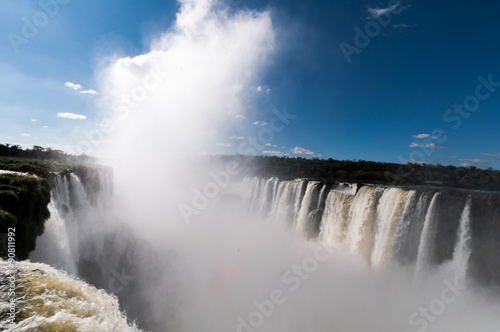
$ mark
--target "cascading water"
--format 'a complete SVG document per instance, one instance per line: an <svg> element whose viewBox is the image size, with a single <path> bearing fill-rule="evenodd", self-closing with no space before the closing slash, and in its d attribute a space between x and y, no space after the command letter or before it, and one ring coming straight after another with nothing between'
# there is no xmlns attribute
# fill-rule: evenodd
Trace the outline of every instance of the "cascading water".
<svg viewBox="0 0 500 332"><path fill-rule="evenodd" d="M163 268L169 255L158 257L149 245L136 240L128 227L114 220L110 214L110 175L109 170L88 169L80 174L56 175L52 176L51 217L47 222L44 234L38 238L36 250L29 256L32 261L45 263L63 270L76 277L83 278L96 286L116 295L132 319L141 319L144 326L149 327L158 324L157 312L148 307L147 302L154 293L166 285L159 281L168 272ZM162 270L153 276L146 271L154 266ZM168 313L170 304L163 307Z"/></svg>
<svg viewBox="0 0 500 332"><path fill-rule="evenodd" d="M452 261L456 276L455 277L457 281L463 283L466 281L466 277L468 262L470 256L471 226L471 203L472 199L470 195L466 197L466 201L460 220L460 224L458 232L458 240L454 250Z"/></svg>
<svg viewBox="0 0 500 332"><path fill-rule="evenodd" d="M312 226L310 222L310 214L313 210L319 204L315 200L318 196L318 190L319 182L312 181L307 184L306 191L300 207L299 212L296 229L298 233L307 235L311 233L312 230L309 228Z"/></svg>
<svg viewBox="0 0 500 332"><path fill-rule="evenodd" d="M326 243L334 247L339 248L343 246L350 218L350 206L354 196L331 190L326 199L325 206L325 210L323 214L323 218L321 224L320 238Z"/></svg>
<svg viewBox="0 0 500 332"><path fill-rule="evenodd" d="M374 242L374 246L371 258L372 266L377 266L375 267L386 265L391 257L393 250L393 239L395 235L397 226L403 218L405 209L412 197L413 192L404 190L397 188L387 188L380 198L377 210L376 231Z"/></svg>
<svg viewBox="0 0 500 332"><path fill-rule="evenodd" d="M382 191L381 189L369 186L363 186L358 192L354 198L350 211L351 219L348 228L347 245L351 252L359 252L369 263L374 241L374 219L376 216L376 208Z"/></svg>
<svg viewBox="0 0 500 332"><path fill-rule="evenodd" d="M428 193L426 192L420 194L414 207L411 203L407 212L409 213L403 218L398 231L397 232L397 239L395 240L394 247L395 256L401 265L405 265L414 264L416 261L426 213L428 206ZM416 192L415 195L419 195Z"/></svg>
<svg viewBox="0 0 500 332"><path fill-rule="evenodd" d="M436 240L437 218L437 211L439 202L439 198L441 194L439 192L434 194L428 209L426 215L418 249L417 259L415 269L417 273L421 273L428 265L430 265L433 253L435 240Z"/></svg>
<svg viewBox="0 0 500 332"><path fill-rule="evenodd" d="M423 251L428 255L421 268L424 272L432 257L430 242L437 237L432 226L438 223L440 193L432 193L432 201L428 203L427 192L421 193L413 189L380 187L367 185L352 191L353 186L323 185L317 182L304 180L281 181L277 179L245 178L239 185L241 210L253 213L259 219L269 220L261 226L286 225L290 234L306 231L315 223L315 214L321 214L319 234L304 244L293 240L281 241L273 231L267 236L263 233L250 233L252 247L228 237L225 250L214 252L216 256L226 252L214 266L207 265L198 276L197 287L192 295L179 301L180 286L192 279L183 270L183 262L178 260L174 265L161 261L166 252L160 256L140 245L125 228L111 226L108 221L103 223L102 207L96 208L103 200L91 199L88 194L90 185L75 175L58 178L55 182L52 197L55 210L52 221L63 222L63 227L53 227L48 223L47 233L39 239L39 246L33 257L49 260L53 251L71 242L71 256L54 256L54 265L70 270L63 262L74 262L78 276L83 276L93 284L117 295L121 304L133 318L138 318L150 331L183 330L190 326L190 317L179 316L179 309L184 315L194 310L208 322L207 330L214 330L218 323L233 329L235 317L244 317L253 307L247 308L244 303L252 303L254 297L262 300L267 294L255 289L247 294L236 285L242 283L250 287L258 280L262 283L281 278L273 287L280 289L287 285L314 285L310 299L301 291L297 309L291 301L278 308L263 331L297 331L298 327L323 330L327 327L342 327L336 323L343 320L350 331L362 331L366 329L332 310L336 298L343 299L345 305L346 294L340 295L342 288L331 288L332 279L344 285L352 282L353 275L366 275L361 271L342 272L346 265L335 250L330 254L335 263L322 263L320 272L313 272L315 280L292 278L287 269L295 272L296 258L279 258L285 252L290 252L304 245L313 247L318 244L326 247L344 249L375 267L390 267L398 262L411 263L411 252L418 252L419 264L424 261ZM453 258L455 266L462 266L470 253L471 198L468 197L462 213ZM312 319L313 315L299 313L298 308L307 302L324 302L323 306L331 309L326 317L334 312L335 320L329 319L322 324ZM400 315L410 315L413 307L407 302L403 303L396 297L385 300L384 308L392 312L401 310ZM368 286L362 293L373 301L387 295L372 292L378 287L376 282L361 278L357 284ZM269 252L267 245L261 248L266 252L253 257L254 240L261 244L268 243L278 250ZM357 307L367 318L369 310L353 299L346 304L352 310ZM304 271L315 271L312 259L315 248L303 262ZM61 233L68 238L50 247L43 244ZM367 319L371 328L382 330L394 325L378 325L379 320ZM409 284L396 293L406 293L409 298L417 296ZM201 299L210 299L214 310L204 307ZM267 266L265 270L249 268L246 264ZM231 253L236 257L228 263L223 258ZM93 212L92 218L81 209L90 207ZM325 314L318 305L313 313ZM232 293L241 295L235 298L228 298ZM201 243L204 236L194 241ZM394 278L396 285L402 281Z"/></svg>
<svg viewBox="0 0 500 332"><path fill-rule="evenodd" d="M113 331L132 332L140 332L135 326L129 326L126 317L120 312L117 299L94 287L72 277L45 264L25 262L16 262L15 267L15 281L13 282L7 277L11 275L11 264L0 259L0 291L6 295L12 291L15 300L15 317L14 322L7 320L5 314L12 304L7 296L0 297L0 329L7 332L28 331L50 332L57 331L71 331L82 332L86 331L105 332ZM15 283L15 287L11 289L10 283Z"/></svg>
<svg viewBox="0 0 500 332"><path fill-rule="evenodd" d="M320 213L319 240L335 248L343 248L361 255L374 267L380 267L395 263L405 265L414 264L416 272L424 270L433 263L433 254L437 233L440 192L431 192L433 198L429 200L429 192L420 192L414 189L396 188L388 188L365 185L358 190L356 185L341 183L335 184L328 189L316 181L297 180L293 181L280 181L276 178L265 179L248 177L243 180L240 190L248 194L242 194L253 208L274 223L286 224L297 232L302 234L310 232L311 226L315 224L314 213ZM470 195L461 217L458 239L453 256L453 261L462 266L469 252L465 248L470 244L470 208L471 200Z"/></svg>

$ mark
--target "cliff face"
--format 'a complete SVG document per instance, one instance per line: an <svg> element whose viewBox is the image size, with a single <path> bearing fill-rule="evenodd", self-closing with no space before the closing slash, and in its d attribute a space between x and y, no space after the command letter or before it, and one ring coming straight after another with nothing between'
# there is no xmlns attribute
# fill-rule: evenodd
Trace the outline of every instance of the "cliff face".
<svg viewBox="0 0 500 332"><path fill-rule="evenodd" d="M500 285L500 194L478 194L473 195L471 212L472 222L471 256L470 259L469 272L473 275L475 279L487 285Z"/></svg>
<svg viewBox="0 0 500 332"><path fill-rule="evenodd" d="M0 234L4 234L0 238L0 257L8 257L8 241L11 245L11 253L15 251L15 256L19 259L27 259L29 254L35 247L36 238L43 233L44 227L44 222L51 216L47 207L50 201L50 186L47 180L30 175L26 175L10 173L11 174L0 174ZM14 236L5 237L9 233Z"/></svg>
<svg viewBox="0 0 500 332"><path fill-rule="evenodd" d="M48 207L51 200L51 192L57 178L70 176L74 173L81 178L88 196L93 200L97 200L97 193L101 194L107 188L111 188L112 173L110 168L95 166L72 166L67 168L59 173L50 173L48 166L39 165L34 170L30 168L28 173L23 173L19 171L26 171L26 165L30 167L29 163L14 164L13 170L0 172L0 257L6 258L8 254L8 242L15 247L15 257L20 260L28 259L30 253L35 249L37 237L43 234L45 221L51 217ZM8 230L16 236L10 238L15 241L8 241ZM71 201L78 205L79 199L75 197ZM102 185L104 180L109 186Z"/></svg>
<svg viewBox="0 0 500 332"><path fill-rule="evenodd" d="M461 215L463 211L467 194L463 192L451 191L445 191L441 193L438 212L437 237L435 248L435 263L441 263L447 260L451 260L453 256L453 253L456 243L458 232Z"/></svg>

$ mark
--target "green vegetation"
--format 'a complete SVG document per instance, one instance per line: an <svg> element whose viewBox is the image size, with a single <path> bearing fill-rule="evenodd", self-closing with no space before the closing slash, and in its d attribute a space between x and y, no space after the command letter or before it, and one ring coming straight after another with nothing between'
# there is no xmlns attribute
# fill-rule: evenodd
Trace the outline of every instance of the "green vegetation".
<svg viewBox="0 0 500 332"><path fill-rule="evenodd" d="M500 171L491 169L482 169L474 167L461 167L412 163L408 164L386 163L358 160L354 161L346 160L341 161L331 159L325 160L315 159L258 156L253 157L237 155L239 156L218 156L225 161L236 160L258 176L269 177L278 177L284 180L298 178L305 178L325 182L333 182L338 181L356 183L364 183L406 186L422 185L483 190L500 191Z"/></svg>
<svg viewBox="0 0 500 332"><path fill-rule="evenodd" d="M48 180L31 176L21 176L13 174L0 174L0 233L6 234L10 227L15 227L15 242L16 256L20 259L27 259L30 252L35 249L35 245L36 237L43 233L45 220L49 218L50 214L47 206L50 201L50 186ZM1 244L2 256L6 256L4 249L5 244Z"/></svg>
<svg viewBox="0 0 500 332"><path fill-rule="evenodd" d="M56 173L68 174L72 172L83 172L82 163L93 161L89 156L72 156L56 150L46 149L38 146L24 150L16 145L0 144L0 170L28 173L27 177L16 174L0 174L0 257L7 257L5 235L10 227L15 227L15 240L16 258L21 259L27 259L31 251L35 249L36 238L44 232L44 222L51 216L47 207L50 201L50 182L51 174Z"/></svg>

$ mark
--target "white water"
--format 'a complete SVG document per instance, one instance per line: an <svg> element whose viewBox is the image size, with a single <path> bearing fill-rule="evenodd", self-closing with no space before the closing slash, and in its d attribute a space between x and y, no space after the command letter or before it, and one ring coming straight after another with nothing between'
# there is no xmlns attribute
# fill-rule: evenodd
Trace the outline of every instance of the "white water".
<svg viewBox="0 0 500 332"><path fill-rule="evenodd" d="M344 194L336 191L330 191L326 199L324 212L321 224L320 238L326 243L336 248L339 248L343 246L350 219L350 209L353 196Z"/></svg>
<svg viewBox="0 0 500 332"><path fill-rule="evenodd" d="M15 175L22 176L31 177L35 177L37 176L26 172L21 172L5 170L0 170L0 175L5 174Z"/></svg>
<svg viewBox="0 0 500 332"><path fill-rule="evenodd" d="M426 214L422 233L418 250L416 265L415 267L416 273L420 273L429 265L431 261L436 239L437 221L437 216L436 216L440 193L439 192L434 194Z"/></svg>
<svg viewBox="0 0 500 332"><path fill-rule="evenodd" d="M315 199L318 197L318 190L319 182L312 181L307 184L307 186L304 197L301 202L297 221L296 230L299 233L307 236L311 232L310 227L310 214L313 210L313 209L317 207L317 203L313 204Z"/></svg>
<svg viewBox="0 0 500 332"><path fill-rule="evenodd" d="M397 226L403 218L403 213L414 192L395 188L387 188L384 192L379 201L377 210L376 231L374 242L374 246L371 258L372 266L378 267L386 265L392 257L393 241Z"/></svg>
<svg viewBox="0 0 500 332"><path fill-rule="evenodd" d="M11 332L47 332L66 331L85 332L108 332L112 331L131 332L140 332L137 328L128 324L125 316L120 312L118 302L116 298L80 280L74 278L45 264L25 262L16 262L14 270L7 261L0 260L0 289L5 296L0 297L0 316L10 312L10 299L15 297L16 318L14 324L3 317L0 321L0 330ZM6 296L11 291L7 277L12 275L12 271L16 272L15 290L13 296Z"/></svg>
<svg viewBox="0 0 500 332"><path fill-rule="evenodd" d="M472 199L470 195L466 197L466 201L460 220L460 224L458 232L458 240L454 251L452 260L456 275L456 279L458 282L465 283L466 279L467 269L469 257L471 253L470 243L472 234L471 233L471 203Z"/></svg>

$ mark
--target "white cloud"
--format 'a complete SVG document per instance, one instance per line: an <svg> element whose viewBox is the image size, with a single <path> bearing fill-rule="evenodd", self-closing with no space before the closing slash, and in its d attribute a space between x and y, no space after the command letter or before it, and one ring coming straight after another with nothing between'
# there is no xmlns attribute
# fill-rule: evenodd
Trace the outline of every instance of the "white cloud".
<svg viewBox="0 0 500 332"><path fill-rule="evenodd" d="M243 140L246 138L242 136L230 136L229 139L234 140Z"/></svg>
<svg viewBox="0 0 500 332"><path fill-rule="evenodd" d="M266 95L268 95L271 91L272 90L268 87L262 86L257 86L255 89L256 92L258 93L262 93Z"/></svg>
<svg viewBox="0 0 500 332"><path fill-rule="evenodd" d="M20 136L29 137L31 137L31 135L26 133L24 133Z"/></svg>
<svg viewBox="0 0 500 332"><path fill-rule="evenodd" d="M98 93L96 90L92 89L90 89L79 91L83 88L82 85L73 83L68 81L64 85L82 94L86 94L97 95Z"/></svg>
<svg viewBox="0 0 500 332"><path fill-rule="evenodd" d="M420 159L411 159L403 160L408 163L426 164L431 164L433 160L434 161L439 160L439 158L424 158Z"/></svg>
<svg viewBox="0 0 500 332"><path fill-rule="evenodd" d="M216 146L221 147L231 147L232 145L233 144L225 143L216 143Z"/></svg>
<svg viewBox="0 0 500 332"><path fill-rule="evenodd" d="M264 126L268 125L268 123L263 121L262 122L260 121L256 121L251 123L254 125L260 126Z"/></svg>
<svg viewBox="0 0 500 332"><path fill-rule="evenodd" d="M376 18L380 16L388 13L391 12L400 6L400 3L397 3L389 7L383 8L375 7L377 8L371 8L373 7L368 8L368 11L373 18Z"/></svg>
<svg viewBox="0 0 500 332"><path fill-rule="evenodd" d="M78 90L82 89L82 86L80 84L76 84L68 81L64 85L74 90Z"/></svg>
<svg viewBox="0 0 500 332"><path fill-rule="evenodd" d="M489 157L496 159L499 159L500 157L500 152L498 153L479 153L479 155Z"/></svg>
<svg viewBox="0 0 500 332"><path fill-rule="evenodd" d="M413 142L408 146L411 148L420 148L437 149L445 149L445 147L436 145L437 144L432 143L424 144L420 144Z"/></svg>
<svg viewBox="0 0 500 332"><path fill-rule="evenodd" d="M418 26L418 24L407 24L402 23L398 24L392 26L395 28L405 29L412 28Z"/></svg>
<svg viewBox="0 0 500 332"><path fill-rule="evenodd" d="M290 151L292 154L309 156L318 157L322 157L322 154L317 154L314 152L304 148L296 147L292 149L290 149Z"/></svg>
<svg viewBox="0 0 500 332"><path fill-rule="evenodd" d="M417 134L419 135L415 135L411 136L414 138L421 139L435 139L439 138L437 136L433 136L429 134Z"/></svg>
<svg viewBox="0 0 500 332"><path fill-rule="evenodd" d="M243 119L246 120L247 119L244 115L238 114L234 116L239 119Z"/></svg>
<svg viewBox="0 0 500 332"><path fill-rule="evenodd" d="M58 117L70 119L81 120L85 120L86 118L86 116L85 115L81 115L73 113L65 112L61 112L57 114L57 118Z"/></svg>
<svg viewBox="0 0 500 332"><path fill-rule="evenodd" d="M284 153L284 152L272 150L267 150L262 152L264 154L276 156L283 156L288 155Z"/></svg>
<svg viewBox="0 0 500 332"><path fill-rule="evenodd" d="M37 122L39 120L35 119L31 119L31 122Z"/></svg>
<svg viewBox="0 0 500 332"><path fill-rule="evenodd" d="M490 163L490 161L481 159L467 159L455 157L451 157L455 159L456 159L460 162L470 163L475 164L485 164Z"/></svg>
<svg viewBox="0 0 500 332"><path fill-rule="evenodd" d="M42 128L46 129L50 128L48 126L43 126Z"/></svg>
<svg viewBox="0 0 500 332"><path fill-rule="evenodd" d="M97 95L98 93L97 91L92 89L88 89L88 90L81 91L80 93L85 94Z"/></svg>

